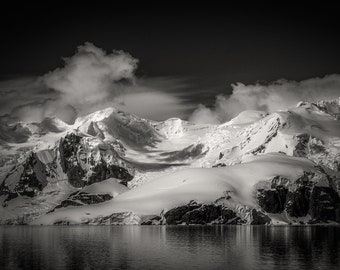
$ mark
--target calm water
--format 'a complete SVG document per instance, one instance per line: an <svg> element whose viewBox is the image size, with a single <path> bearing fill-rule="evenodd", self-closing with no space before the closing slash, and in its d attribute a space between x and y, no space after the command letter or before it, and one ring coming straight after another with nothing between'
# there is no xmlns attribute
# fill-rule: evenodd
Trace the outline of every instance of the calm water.
<svg viewBox="0 0 340 270"><path fill-rule="evenodd" d="M34 227L22 226L0 227L0 269L311 269L340 269L340 227L287 227L241 226L210 227L160 226L118 226L114 227L98 226Z"/></svg>

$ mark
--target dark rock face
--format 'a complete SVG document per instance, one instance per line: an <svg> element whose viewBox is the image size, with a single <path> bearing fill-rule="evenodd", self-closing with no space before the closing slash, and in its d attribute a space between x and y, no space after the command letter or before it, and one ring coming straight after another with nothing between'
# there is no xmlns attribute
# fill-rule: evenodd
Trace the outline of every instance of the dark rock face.
<svg viewBox="0 0 340 270"><path fill-rule="evenodd" d="M37 192L41 191L47 184L46 176L47 172L46 171L46 167L37 157L36 153L31 153L24 163L22 164L20 168L18 166L17 170L22 169L22 171L19 175L19 181L14 185L16 186L10 188L6 183L10 176L6 177L0 186L0 195L7 195L6 201L10 200L18 196L18 195L31 197L35 196Z"/></svg>
<svg viewBox="0 0 340 270"><path fill-rule="evenodd" d="M222 208L221 206L209 205L203 205L200 207L192 210L185 213L182 217L182 221L186 223L187 225L192 224L197 224L204 225L210 223L215 220L219 218L221 216Z"/></svg>
<svg viewBox="0 0 340 270"><path fill-rule="evenodd" d="M93 136L98 136L99 138L104 139L104 137L105 137L103 133L98 126L99 125L95 122L91 122L87 131L87 133Z"/></svg>
<svg viewBox="0 0 340 270"><path fill-rule="evenodd" d="M78 165L76 165L72 167L67 171L67 174L70 184L75 187L78 188L84 187L86 184L87 183L83 180L82 180L85 174L84 170Z"/></svg>
<svg viewBox="0 0 340 270"><path fill-rule="evenodd" d="M252 209L250 213L251 219L250 225L263 225L268 224L272 221L271 220L268 216L261 212L256 210L257 209Z"/></svg>
<svg viewBox="0 0 340 270"><path fill-rule="evenodd" d="M168 211L164 214L164 216L166 220L166 224L171 225L175 225L180 224L183 222L182 217L188 212L200 207L201 205L194 202L191 202L187 205L177 207Z"/></svg>
<svg viewBox="0 0 340 270"><path fill-rule="evenodd" d="M61 226L70 225L70 222L68 221L58 221L53 223L55 224L53 225L60 225Z"/></svg>
<svg viewBox="0 0 340 270"><path fill-rule="evenodd" d="M175 225L179 224L194 225L219 224L233 224L233 225L246 223L239 217L238 217L234 211L230 209L226 208L221 205L210 204L206 205L198 204L195 202L190 202L189 204L175 208L170 210L164 214L165 223L169 225Z"/></svg>
<svg viewBox="0 0 340 270"><path fill-rule="evenodd" d="M63 201L50 212L52 212L56 209L71 206L77 206L101 203L112 199L113 197L109 194L90 194L83 192L79 191L70 195L67 199Z"/></svg>
<svg viewBox="0 0 340 270"><path fill-rule="evenodd" d="M287 189L281 186L279 186L274 189L267 190L263 189L261 189L257 190L257 195L258 203L266 212L271 213L281 213L284 209L287 193Z"/></svg>
<svg viewBox="0 0 340 270"><path fill-rule="evenodd" d="M92 156L88 157L83 157L81 162L88 163L91 168L92 173L87 177L89 178L85 180L86 172L82 167L79 160L80 156L83 156L84 151L83 147L81 143L82 137L72 133L65 136L65 138L61 140L59 145L60 161L63 171L67 174L70 184L75 187L80 188L92 184L96 182L100 182L109 178L112 177L120 179L122 184L127 185L127 182L133 179L133 175L125 168L114 164L109 164L102 158L95 162Z"/></svg>
<svg viewBox="0 0 340 270"><path fill-rule="evenodd" d="M295 217L302 217L307 215L309 210L310 202L310 197L313 186L312 182L310 182L309 178L311 175L310 173L306 173L297 180L296 181L296 187L294 191L288 191L287 184L291 185L288 179L278 177L274 177L271 183L271 189L267 190L265 189L261 189L257 190L257 197L258 203L262 209L269 213L281 213L285 210L290 216Z"/></svg>
<svg viewBox="0 0 340 270"><path fill-rule="evenodd" d="M288 191L285 205L285 209L290 216L295 217L302 217L307 215L309 211L310 203L310 199L311 193L313 189L313 185L314 185L309 179L313 177L314 173L303 173L305 174L298 179L296 181L297 188L293 191Z"/></svg>
<svg viewBox="0 0 340 270"><path fill-rule="evenodd" d="M293 156L304 157L306 156L306 150L310 136L307 134L301 134L296 136L298 142L296 146L295 145L295 150L293 152Z"/></svg>
<svg viewBox="0 0 340 270"><path fill-rule="evenodd" d="M226 208L222 208L221 213L221 222L222 224L226 224L233 225L242 224L243 220L242 222L241 218L237 217L235 212L233 210Z"/></svg>
<svg viewBox="0 0 340 270"><path fill-rule="evenodd" d="M268 190L262 189L257 190L257 200L262 209L269 213L281 213L285 211L292 217L303 217L309 214L311 217L310 223L314 223L332 221L340 222L340 198L338 194L331 178L327 176L330 186L318 186L310 180L315 175L311 173L305 173L301 178L296 181L296 189L288 191L288 189L281 185L277 185L285 182L285 179L274 178L272 181L272 189ZM321 172L325 173L321 168Z"/></svg>
<svg viewBox="0 0 340 270"><path fill-rule="evenodd" d="M332 188L326 187L314 187L310 197L310 211L312 222L328 221L329 220L340 222L339 216L340 210L340 200L339 196Z"/></svg>
<svg viewBox="0 0 340 270"><path fill-rule="evenodd" d="M309 187L299 187L296 191L292 192L288 192L287 196L287 200L285 205L285 209L290 216L295 217L302 217L307 215L309 210L310 200L311 191Z"/></svg>
<svg viewBox="0 0 340 270"><path fill-rule="evenodd" d="M146 218L145 220L141 222L141 225L161 225L162 223L162 218L159 216L154 216L152 217Z"/></svg>
<svg viewBox="0 0 340 270"><path fill-rule="evenodd" d="M60 140L59 148L61 161L61 166L64 172L67 172L70 166L68 158L69 159L75 156L78 149L78 146L80 142L81 138L81 137L72 133L67 135L66 134L65 138Z"/></svg>
<svg viewBox="0 0 340 270"><path fill-rule="evenodd" d="M133 176L129 174L129 173L125 168L114 165L109 165L102 161L103 162L97 165L93 168L93 172L91 176L89 178L88 184L91 184L96 182L100 182L107 179L112 177L121 180L120 183L125 185L126 186L127 186L127 182L133 179Z"/></svg>
<svg viewBox="0 0 340 270"><path fill-rule="evenodd" d="M213 168L220 167L224 167L228 166L224 163L219 163L217 164L212 166Z"/></svg>
<svg viewBox="0 0 340 270"><path fill-rule="evenodd" d="M83 179L85 175L85 171L81 167L77 160L77 156L76 156L78 149L80 143L81 137L72 133L65 136L65 138L60 140L59 148L60 156L60 161L63 172L67 174L70 184L75 187L79 188L84 187L86 183Z"/></svg>

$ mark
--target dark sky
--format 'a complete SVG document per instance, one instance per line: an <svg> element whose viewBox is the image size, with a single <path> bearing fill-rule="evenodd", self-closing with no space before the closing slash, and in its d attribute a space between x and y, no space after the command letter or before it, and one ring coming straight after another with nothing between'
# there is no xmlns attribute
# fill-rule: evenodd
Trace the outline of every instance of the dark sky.
<svg viewBox="0 0 340 270"><path fill-rule="evenodd" d="M77 46L89 41L106 50L121 49L128 52L140 60L138 75L147 77L164 76L186 77L198 89L207 89L207 96L213 98L217 92L227 93L231 89L228 85L236 82L253 83L257 81L271 81L282 78L297 80L333 73L340 73L340 38L338 9L330 4L311 5L243 6L194 6L172 5L147 6L137 5L133 8L126 6L98 4L94 3L75 6L57 4L53 6L22 6L18 5L2 9L1 20L1 54L0 79L28 75L41 75L62 65L61 57L73 55Z"/></svg>

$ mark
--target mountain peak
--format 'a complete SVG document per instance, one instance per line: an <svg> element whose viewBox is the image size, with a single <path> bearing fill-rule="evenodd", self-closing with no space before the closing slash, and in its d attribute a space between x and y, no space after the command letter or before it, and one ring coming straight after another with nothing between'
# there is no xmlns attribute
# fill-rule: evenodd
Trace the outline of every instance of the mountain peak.
<svg viewBox="0 0 340 270"><path fill-rule="evenodd" d="M115 108L113 107L109 107L102 110L99 110L83 116L78 117L75 121L74 125L77 126L86 122L91 121L96 122L101 121L106 118L107 118L114 113L116 113L119 111Z"/></svg>

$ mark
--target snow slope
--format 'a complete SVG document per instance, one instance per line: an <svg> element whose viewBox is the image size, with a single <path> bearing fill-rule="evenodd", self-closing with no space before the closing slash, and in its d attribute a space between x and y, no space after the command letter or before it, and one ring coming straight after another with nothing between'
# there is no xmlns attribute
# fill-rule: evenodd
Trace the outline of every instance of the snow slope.
<svg viewBox="0 0 340 270"><path fill-rule="evenodd" d="M306 159L291 157L281 154L268 154L254 157L241 164L220 168L200 168L184 169L159 178L136 188L123 193L116 197L111 201L96 205L80 207L71 207L65 210L59 210L44 216L33 221L32 224L53 224L60 221L66 221L72 224L84 223L89 220L97 218L101 216L107 216L113 213L128 212L132 212L139 216L148 215L159 215L162 211L165 212L175 207L186 204L191 200L206 203L212 203L224 196L227 191L231 198L228 202L229 207L235 208L238 204L253 207L258 207L257 203L253 196L255 186L260 182L270 180L277 176L295 180L302 176L306 172L316 172L317 169L312 162ZM321 184L325 178L320 178L315 181Z"/></svg>

